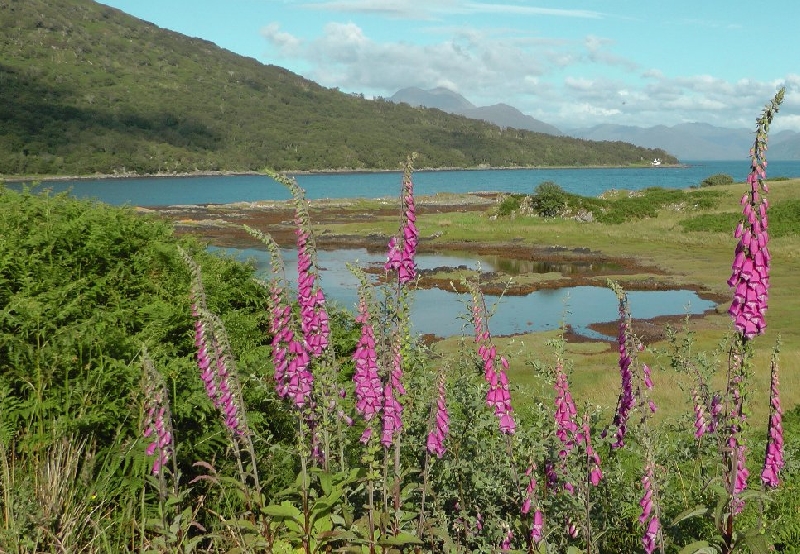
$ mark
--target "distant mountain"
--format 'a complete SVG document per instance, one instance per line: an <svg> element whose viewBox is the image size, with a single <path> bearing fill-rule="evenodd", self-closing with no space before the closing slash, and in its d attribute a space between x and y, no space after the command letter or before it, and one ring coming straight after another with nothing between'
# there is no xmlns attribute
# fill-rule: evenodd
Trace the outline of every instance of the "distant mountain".
<svg viewBox="0 0 800 554"><path fill-rule="evenodd" d="M448 113L462 115L471 119L483 120L505 128L521 129L558 136L563 136L562 132L557 128L523 113L516 108L502 103L489 106L477 107L460 94L443 87L426 90L415 87L409 87L396 92L389 100L398 103L406 103L412 106L438 109Z"/></svg>
<svg viewBox="0 0 800 554"><path fill-rule="evenodd" d="M768 159L781 160L800 160L800 133L789 131L784 131L770 136L767 155Z"/></svg>
<svg viewBox="0 0 800 554"><path fill-rule="evenodd" d="M438 109L448 113L461 114L462 111L473 109L477 107L471 103L463 96L449 89L442 87L426 90L421 89L417 87L408 87L395 93L389 100L396 103L406 103L413 107L424 107Z"/></svg>
<svg viewBox="0 0 800 554"><path fill-rule="evenodd" d="M644 147L657 147L662 148L676 155L680 160L737 160L747 158L754 139L754 130L742 128L723 128L703 123L685 123L669 127L662 125L647 128L632 126L606 124L570 131L569 135L590 140L628 142ZM785 131L770 137L770 148L768 156L774 159L800 159L800 142L794 142L794 138L800 140L800 135L791 131ZM787 143L786 147L780 147L781 143ZM795 157L790 156L793 151Z"/></svg>

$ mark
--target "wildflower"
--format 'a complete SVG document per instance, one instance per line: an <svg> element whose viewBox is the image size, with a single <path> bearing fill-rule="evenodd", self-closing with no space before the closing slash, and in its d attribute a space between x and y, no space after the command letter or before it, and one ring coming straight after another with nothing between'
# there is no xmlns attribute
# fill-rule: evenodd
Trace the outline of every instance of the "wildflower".
<svg viewBox="0 0 800 554"><path fill-rule="evenodd" d="M388 246L389 255L385 267L386 271L397 271L399 284L404 284L414 280L416 276L415 257L419 235L416 225L416 217L413 184L411 177L412 168L411 163L413 156L407 161L403 177L403 183L401 196L402 216L402 222L399 237L391 237Z"/></svg>
<svg viewBox="0 0 800 554"><path fill-rule="evenodd" d="M427 440L427 448L430 453L437 455L440 459L445 451L444 443L449 431L449 415L447 409L445 396L446 395L444 373L442 372L439 378L435 415L435 423L432 430L429 432Z"/></svg>
<svg viewBox="0 0 800 554"><path fill-rule="evenodd" d="M779 484L779 473L785 464L784 457L784 444L782 424L782 412L779 395L778 367L776 355L773 355L771 370L770 411L765 459L761 475L761 480L767 487L776 488Z"/></svg>
<svg viewBox="0 0 800 554"><path fill-rule="evenodd" d="M368 303L362 294L359 303L359 313L355 320L361 324L361 336L352 357L355 363L355 372L353 378L355 385L356 410L364 416L365 420L369 421L381 411L383 400L383 385L378 373L377 356L375 348L375 339L374 328L369 319Z"/></svg>
<svg viewBox="0 0 800 554"><path fill-rule="evenodd" d="M562 443L562 449L559 453L560 458L566 458L574 445L575 441L574 437L578 429L576 421L576 416L577 412L570 392L567 377L564 371L560 359L556 366L556 377L554 386L556 393L554 414L556 426L556 435Z"/></svg>
<svg viewBox="0 0 800 554"><path fill-rule="evenodd" d="M653 517L649 522L646 531L642 538L642 541L646 554L652 554L657 547L657 540L660 529L660 522L657 517Z"/></svg>
<svg viewBox="0 0 800 554"><path fill-rule="evenodd" d="M232 434L241 436L249 433L244 418L244 406L234 367L234 360L230 355L231 350L222 321L206 309L206 298L200 268L189 255L180 250L193 275L191 311L195 319L195 344L197 351L197 364L207 395L222 415L224 424Z"/></svg>
<svg viewBox="0 0 800 554"><path fill-rule="evenodd" d="M694 428L695 426L695 436L698 440L705 434L708 429L706 422L704 405L700 397L698 389L696 388L692 390L692 395L695 417Z"/></svg>
<svg viewBox="0 0 800 554"><path fill-rule="evenodd" d="M630 412L633 407L634 403L632 384L632 372L630 368L632 360L627 351L627 338L628 324L625 318L624 308L621 302L620 312L623 320L620 324L620 328L618 336L619 352L619 362L621 381L621 392L618 399L618 403L613 422L616 428L615 437L615 441L612 445L612 448L620 448L624 446L624 440L627 429L627 422Z"/></svg>
<svg viewBox="0 0 800 554"><path fill-rule="evenodd" d="M151 439L145 451L147 456L155 456L152 468L152 473L158 476L172 454L173 444L173 438L167 391L162 377L156 370L149 356L144 355L145 381L144 389L145 395L145 403L144 408L145 416L143 436Z"/></svg>
<svg viewBox="0 0 800 554"><path fill-rule="evenodd" d="M314 357L319 357L328 346L330 330L327 312L325 308L325 298L322 290L317 283L317 273L314 259L315 253L312 235L307 230L310 226L304 204L305 200L301 189L297 188L300 192L293 191L296 204L296 223L298 271L298 302L300 307L301 321L301 327L308 352Z"/></svg>
<svg viewBox="0 0 800 554"><path fill-rule="evenodd" d="M768 190L765 180L767 163L765 154L768 128L783 99L784 89L780 89L769 106L765 108L757 122L756 137L751 153L751 170L746 181L751 188L741 198L743 216L733 235L738 241L732 266L732 274L727 283L735 291L729 311L737 330L744 338L749 339L764 333L766 326L765 316L767 308L771 256L767 245L769 238L767 213L768 203L766 197Z"/></svg>
<svg viewBox="0 0 800 554"><path fill-rule="evenodd" d="M585 454L590 468L589 473L589 481L593 486L597 487L602 479L603 475L600 465L601 462L599 456L592 446L591 441L589 421L588 422L588 416L585 414L583 424L582 431L578 436L578 440L584 444L585 448Z"/></svg>
<svg viewBox="0 0 800 554"><path fill-rule="evenodd" d="M390 383L387 383L384 388L383 419L383 432L381 438L381 444L388 448L393 442L394 435L400 431L402 427L402 406L395 397L393 388Z"/></svg>
<svg viewBox="0 0 800 554"><path fill-rule="evenodd" d="M393 436L402 429L402 419L403 405L397 400L397 395L404 395L406 392L402 384L402 367L401 334L396 328L392 338L392 369L390 373L388 382L384 385L383 402L383 430L381 442L385 447L390 446L394 440Z"/></svg>
<svg viewBox="0 0 800 554"><path fill-rule="evenodd" d="M639 503L642 510L639 518L639 522L646 526L645 531L642 537L642 543L647 554L651 554L656 549L658 536L660 529L660 522L658 516L657 509L654 504L654 467L652 463L648 463L641 481L643 486L643 495ZM656 513L653 513L655 508Z"/></svg>
<svg viewBox="0 0 800 554"><path fill-rule="evenodd" d="M512 414L513 410L511 403L509 384L506 371L510 365L505 357L499 357L500 367L496 367L497 355L496 348L492 342L488 327L488 315L485 307L484 298L477 286L471 285L473 298L472 317L475 330L475 341L479 344L478 353L482 360L485 379L489 386L486 396L487 405L494 408L496 417L498 417L501 434L514 434L516 427L515 421Z"/></svg>
<svg viewBox="0 0 800 554"><path fill-rule="evenodd" d="M506 533L500 547L503 552L511 550L511 545L513 538L513 532L510 527L506 526Z"/></svg>
<svg viewBox="0 0 800 554"><path fill-rule="evenodd" d="M542 511L540 509L536 509L534 513L531 533L531 537L535 544L539 544L543 538L543 526L544 524Z"/></svg>
<svg viewBox="0 0 800 554"><path fill-rule="evenodd" d="M534 473L535 466L533 464L526 469L525 475L529 478L524 501L520 511L524 516L530 512L531 505L534 500L536 488L537 485Z"/></svg>

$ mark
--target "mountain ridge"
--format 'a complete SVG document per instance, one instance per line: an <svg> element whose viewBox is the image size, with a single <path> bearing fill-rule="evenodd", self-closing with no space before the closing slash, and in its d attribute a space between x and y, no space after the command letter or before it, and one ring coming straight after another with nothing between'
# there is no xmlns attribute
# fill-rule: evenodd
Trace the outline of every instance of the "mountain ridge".
<svg viewBox="0 0 800 554"><path fill-rule="evenodd" d="M595 141L625 142L648 148L660 148L673 154L680 160L734 160L747 158L754 139L753 129L719 127L703 122L685 123L669 126L661 124L649 127L603 123L591 127L562 130L523 113L516 108L506 104L477 107L464 96L443 86L426 90L416 87L409 87L398 91L389 99L394 102L403 102L413 106L423 106L490 122L504 128L517 128L559 136L568 136ZM792 131L783 131L770 136L770 155L773 159L787 160L800 159L800 134Z"/></svg>
<svg viewBox="0 0 800 554"><path fill-rule="evenodd" d="M476 106L462 95L445 87L438 87L426 90L416 87L407 87L396 92L389 100L396 103L406 103L413 107L421 107L437 109L453 114L462 115L470 119L480 120L495 124L502 128L512 128L525 130L557 136L565 135L557 128L522 112L509 104L501 103L488 106Z"/></svg>

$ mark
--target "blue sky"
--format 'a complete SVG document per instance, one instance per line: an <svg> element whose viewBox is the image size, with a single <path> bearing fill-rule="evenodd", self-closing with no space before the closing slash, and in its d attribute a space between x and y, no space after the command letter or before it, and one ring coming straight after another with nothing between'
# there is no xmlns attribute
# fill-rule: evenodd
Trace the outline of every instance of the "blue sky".
<svg viewBox="0 0 800 554"><path fill-rule="evenodd" d="M328 87L366 95L388 97L403 87L433 88L442 85L462 94L476 106L507 103L534 117L564 129L605 123L644 126L700 122L726 127L754 127L755 118L780 85L787 85L787 97L772 129L800 130L800 62L796 62L800 48L800 1L786 0L766 2L733 0L674 0L656 3L645 0L561 0L488 2L455 0L106 0L102 2L164 28L212 41L222 47L268 64L279 65Z"/></svg>

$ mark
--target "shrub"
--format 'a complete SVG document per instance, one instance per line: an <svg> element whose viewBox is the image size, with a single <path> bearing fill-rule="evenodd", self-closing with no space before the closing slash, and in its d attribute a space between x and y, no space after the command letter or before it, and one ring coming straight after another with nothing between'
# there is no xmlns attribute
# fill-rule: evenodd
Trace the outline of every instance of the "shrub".
<svg viewBox="0 0 800 554"><path fill-rule="evenodd" d="M714 186L729 185L734 183L734 179L729 175L720 173L712 175L703 180L700 185L702 187L710 186Z"/></svg>
<svg viewBox="0 0 800 554"><path fill-rule="evenodd" d="M501 201L497 209L497 214L500 216L508 216L520 209L521 203L523 196L521 195L508 195Z"/></svg>
<svg viewBox="0 0 800 554"><path fill-rule="evenodd" d="M532 200L532 206L538 215L542 217L556 217L564 211L567 201L567 193L558 185L552 181L543 181L535 190Z"/></svg>

